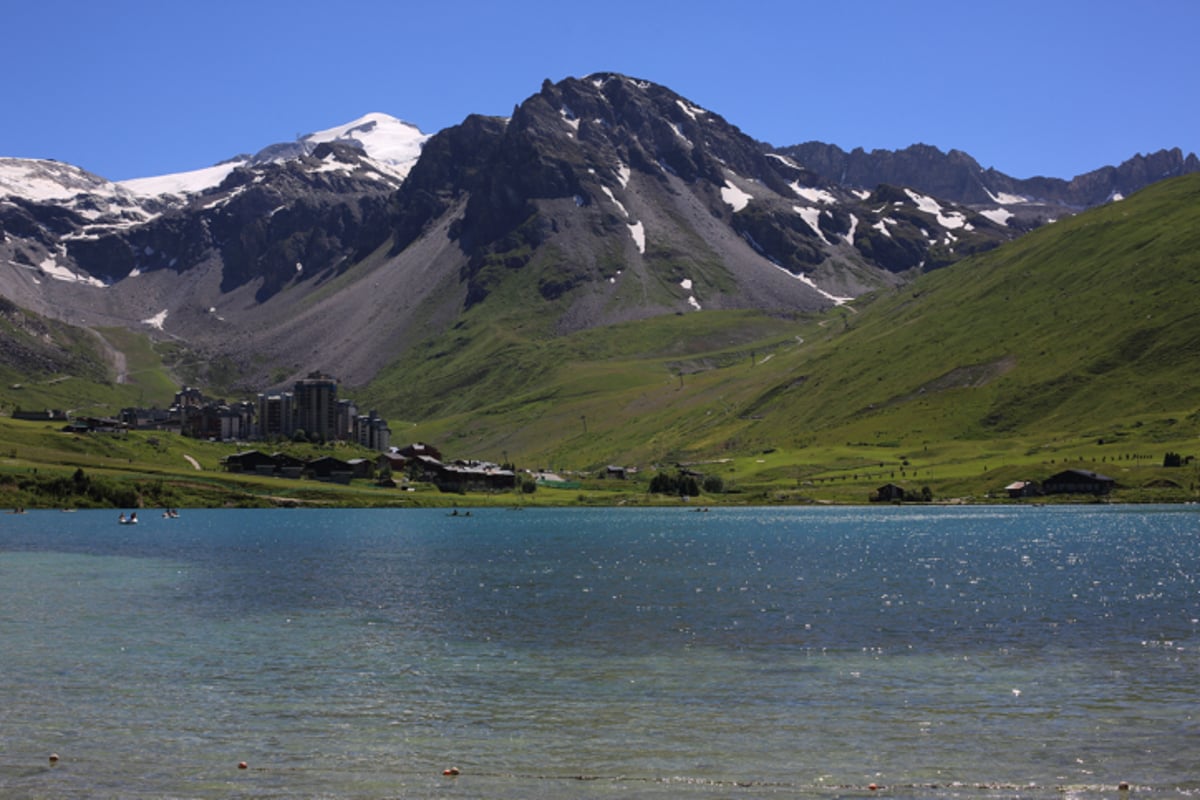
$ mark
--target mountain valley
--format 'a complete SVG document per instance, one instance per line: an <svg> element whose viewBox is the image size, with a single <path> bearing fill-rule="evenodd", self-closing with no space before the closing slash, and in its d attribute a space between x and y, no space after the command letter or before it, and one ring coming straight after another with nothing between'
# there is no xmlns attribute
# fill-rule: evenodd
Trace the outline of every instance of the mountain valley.
<svg viewBox="0 0 1200 800"><path fill-rule="evenodd" d="M658 85L612 73L544 84L506 119L476 116L431 135L379 114L197 172L115 183L60 163L0 158L0 322L8 334L0 356L0 403L76 408L165 403L180 382L233 398L284 385L316 369L339 377L346 391L391 419L395 437L437 441L457 454L594 469L609 462L648 465L750 456L793 483L875 462L880 448L915 462L940 449L1009 452L998 461L1036 461L1039 453L1123 441L1182 448L1197 435L1194 319L1200 162L1176 150L1150 154L1070 179L1013 179L962 154L919 145L889 154L811 143L777 148L752 140L723 118Z"/></svg>

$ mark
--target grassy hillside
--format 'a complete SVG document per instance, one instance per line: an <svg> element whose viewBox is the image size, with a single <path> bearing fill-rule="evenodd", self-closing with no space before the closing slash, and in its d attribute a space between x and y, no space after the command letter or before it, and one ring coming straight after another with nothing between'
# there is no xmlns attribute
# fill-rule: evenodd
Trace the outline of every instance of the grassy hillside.
<svg viewBox="0 0 1200 800"><path fill-rule="evenodd" d="M482 334L465 324L461 345L406 369L414 388L439 398L441 413L408 426L393 424L397 437L435 440L451 451L590 471L607 463L654 464L734 458L733 475L751 483L778 486L782 475L796 484L857 475L859 482L916 477L958 492L1003 485L1006 476L1044 477L1067 462L1110 472L1161 462L1164 451L1197 453L1200 337L1196 302L1200 296L1200 178L1193 176L1159 184L1131 198L1041 229L1008 246L926 276L901 289L813 318L769 319L749 314L708 313L664 318L539 343L510 331ZM530 381L526 390L510 392L489 380L473 383L472 376L499 374ZM406 418L404 405L387 409L393 419ZM511 361L505 348L520 350L526 359Z"/></svg>

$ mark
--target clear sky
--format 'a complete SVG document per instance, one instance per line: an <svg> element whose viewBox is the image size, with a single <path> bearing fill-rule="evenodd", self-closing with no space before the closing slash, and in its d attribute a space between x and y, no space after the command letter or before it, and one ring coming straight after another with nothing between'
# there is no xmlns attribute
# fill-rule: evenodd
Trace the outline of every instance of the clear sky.
<svg viewBox="0 0 1200 800"><path fill-rule="evenodd" d="M1195 0L908 0L691 0L602 0L584 3L567 0L326 0L0 0L0 28L6 78L0 86L0 156L54 158L117 181L194 169L378 111L400 117L430 134L475 113L506 116L548 78L554 81L608 70L660 83L736 125L754 138L780 146L818 139L845 148L902 148L917 142L966 151L982 163L1019 178L1043 175L1066 178L1165 147L1200 152L1200 3Z"/></svg>

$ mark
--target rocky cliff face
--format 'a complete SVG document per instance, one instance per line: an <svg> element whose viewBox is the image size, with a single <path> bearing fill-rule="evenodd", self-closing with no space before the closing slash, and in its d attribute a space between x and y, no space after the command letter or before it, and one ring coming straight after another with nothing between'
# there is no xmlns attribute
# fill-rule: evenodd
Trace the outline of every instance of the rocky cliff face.
<svg viewBox="0 0 1200 800"><path fill-rule="evenodd" d="M878 197L844 190L749 138L717 114L698 107L664 87L619 75L601 74L544 85L505 121L473 118L432 138L397 197L396 250L401 253L435 219L454 210L449 234L462 251L466 306L478 305L505 284L519 280L534 286L542 301L555 303L559 330L587 327L650 314L704 308L756 307L783 312L815 309L900 280L899 273L946 263L970 251L992 246L1016 234L1003 226L919 195L893 191L885 209ZM628 295L642 298L637 304L621 300Z"/></svg>

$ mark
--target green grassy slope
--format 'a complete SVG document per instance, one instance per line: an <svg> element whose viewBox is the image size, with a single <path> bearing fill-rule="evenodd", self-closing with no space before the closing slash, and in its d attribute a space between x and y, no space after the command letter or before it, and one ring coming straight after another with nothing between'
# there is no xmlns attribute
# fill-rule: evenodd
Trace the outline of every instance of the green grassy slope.
<svg viewBox="0 0 1200 800"><path fill-rule="evenodd" d="M1119 459L1140 465L1161 459L1163 450L1196 451L1200 342L1196 303L1200 296L1200 176L1155 185L1134 197L1047 227L998 250L923 277L909 286L818 318L779 320L744 314L709 313L658 319L546 342L495 332L481 337L460 329L465 345L407 369L415 384L440 399L442 411L414 424L393 424L396 437L435 440L452 452L585 469L612 463L646 464L731 458L741 479L769 485L854 475L860 483L903 477L886 466L925 462L917 477L969 489L1033 471L1046 474L1066 462L1098 468ZM470 375L507 373L530 379L525 389L506 393L498 383L471 384ZM509 361L505 347L524 348L525 361ZM402 406L387 410L393 419L413 419Z"/></svg>
<svg viewBox="0 0 1200 800"><path fill-rule="evenodd" d="M1133 198L1046 227L989 254L934 273L880 300L854 319L838 342L804 366L816 378L802 397L771 405L795 425L832 429L847 427L877 436L919 427L941 438L987 438L1014 433L1039 435L1104 428L1106 424L1163 414L1190 416L1196 408L1200 343L1200 179L1193 177L1154 186Z"/></svg>

